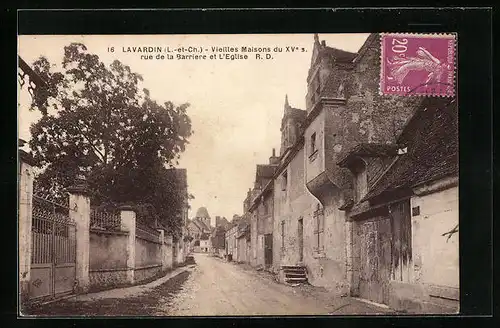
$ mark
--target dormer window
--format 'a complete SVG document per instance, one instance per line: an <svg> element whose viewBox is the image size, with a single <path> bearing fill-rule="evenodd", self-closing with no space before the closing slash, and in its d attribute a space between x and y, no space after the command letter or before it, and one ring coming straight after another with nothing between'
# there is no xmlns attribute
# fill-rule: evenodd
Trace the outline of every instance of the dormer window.
<svg viewBox="0 0 500 328"><path fill-rule="evenodd" d="M310 102L313 107L317 101L318 101L320 97L321 85L320 75L318 71L317 70L314 76L310 81L308 87L308 93L310 98Z"/></svg>
<svg viewBox="0 0 500 328"><path fill-rule="evenodd" d="M311 135L310 142L310 155L314 154L317 150L316 145L316 132L315 132Z"/></svg>

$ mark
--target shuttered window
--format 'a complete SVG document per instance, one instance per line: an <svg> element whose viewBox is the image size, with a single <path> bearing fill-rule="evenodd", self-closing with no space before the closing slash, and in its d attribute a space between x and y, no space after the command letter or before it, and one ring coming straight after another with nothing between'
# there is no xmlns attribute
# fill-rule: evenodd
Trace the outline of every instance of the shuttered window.
<svg viewBox="0 0 500 328"><path fill-rule="evenodd" d="M313 214L314 224L315 246L315 248L314 246L315 251L319 252L324 250L324 214L323 207L319 204L318 203L316 209Z"/></svg>

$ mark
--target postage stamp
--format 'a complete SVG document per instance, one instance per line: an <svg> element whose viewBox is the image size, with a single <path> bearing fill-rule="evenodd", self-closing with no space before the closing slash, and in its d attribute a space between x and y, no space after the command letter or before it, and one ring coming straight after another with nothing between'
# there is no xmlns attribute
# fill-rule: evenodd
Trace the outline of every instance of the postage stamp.
<svg viewBox="0 0 500 328"><path fill-rule="evenodd" d="M426 34L404 33L383 33L381 37L381 60L380 95L406 95L451 97L455 95L456 44L456 34Z"/></svg>

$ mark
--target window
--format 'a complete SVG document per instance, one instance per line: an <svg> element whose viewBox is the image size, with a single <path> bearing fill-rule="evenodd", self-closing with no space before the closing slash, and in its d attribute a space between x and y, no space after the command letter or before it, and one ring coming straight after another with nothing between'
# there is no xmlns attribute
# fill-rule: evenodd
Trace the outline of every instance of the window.
<svg viewBox="0 0 500 328"><path fill-rule="evenodd" d="M314 227L315 243L315 247L314 247L317 252L319 252L323 251L324 247L323 245L324 241L323 239L324 235L324 212L322 206L318 203L315 212L314 210L313 216L315 225Z"/></svg>
<svg viewBox="0 0 500 328"><path fill-rule="evenodd" d="M310 155L313 155L316 151L317 150L316 145L316 132L315 132L311 135L310 144Z"/></svg>
<svg viewBox="0 0 500 328"><path fill-rule="evenodd" d="M288 177L287 172L288 171L285 171L282 176L282 191L285 191L286 193L287 187Z"/></svg>
<svg viewBox="0 0 500 328"><path fill-rule="evenodd" d="M282 251L285 247L285 223L283 220L281 223L281 245Z"/></svg>

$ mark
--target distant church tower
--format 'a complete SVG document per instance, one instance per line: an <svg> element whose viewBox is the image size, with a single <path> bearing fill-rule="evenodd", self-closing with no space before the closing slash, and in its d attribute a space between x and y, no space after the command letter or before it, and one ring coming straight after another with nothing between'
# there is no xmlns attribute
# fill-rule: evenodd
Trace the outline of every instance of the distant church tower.
<svg viewBox="0 0 500 328"><path fill-rule="evenodd" d="M206 226L210 228L211 226L211 219L206 208L207 207L201 207L197 210L195 218L197 218L204 222Z"/></svg>
<svg viewBox="0 0 500 328"><path fill-rule="evenodd" d="M284 111L282 120L281 125L281 142L280 155L284 154L286 150L293 146L296 142L301 134L302 124L306 116L306 111L299 109L291 107L288 99L288 95L285 95Z"/></svg>

